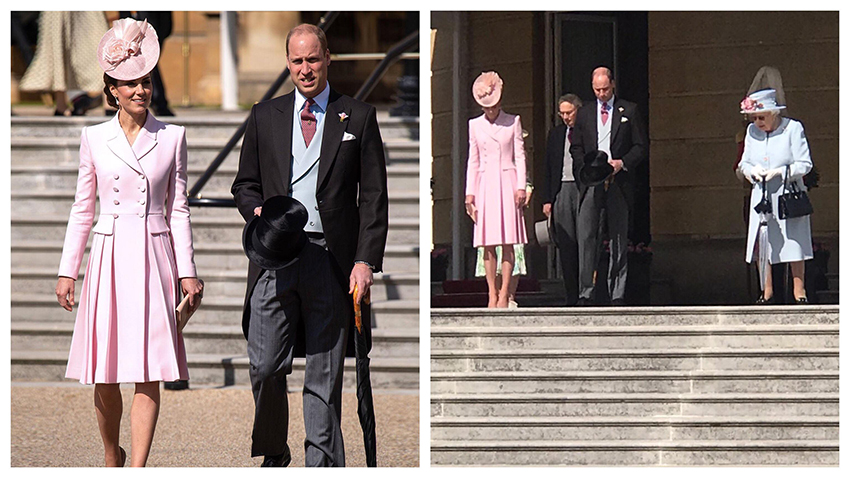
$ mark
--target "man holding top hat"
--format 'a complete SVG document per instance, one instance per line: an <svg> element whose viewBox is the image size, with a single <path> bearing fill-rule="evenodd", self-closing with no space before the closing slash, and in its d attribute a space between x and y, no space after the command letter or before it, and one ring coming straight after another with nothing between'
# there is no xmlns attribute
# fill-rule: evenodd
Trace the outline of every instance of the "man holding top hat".
<svg viewBox="0 0 850 478"><path fill-rule="evenodd" d="M629 220L634 194L634 179L631 172L648 157L648 143L642 117L635 104L615 96L615 84L612 71L606 67L598 67L592 73L592 87L597 101L581 108L578 113L570 149L573 160L573 168L579 180L579 194L593 185L581 178L581 171L590 158L594 160L583 173L587 179L595 175L591 172L599 171L597 152L606 153L613 176L594 192L600 207L606 210L610 253L608 273L608 290L613 305L625 305L625 292L627 273L627 255Z"/></svg>
<svg viewBox="0 0 850 478"><path fill-rule="evenodd" d="M327 80L330 55L324 31L312 25L302 24L290 31L286 39L287 62L296 91L255 105L250 114L241 152L238 172L231 189L239 211L247 222L242 243L250 260L242 328L248 341L251 380L255 404L252 456L264 456L263 466L286 466L290 463L286 377L291 372L293 356L303 349L306 359L303 400L305 427L305 460L307 466L345 466L343 439L340 426L343 367L346 352L353 352L354 317L353 304L366 297L375 273L381 271L388 229L388 207L386 166L375 108L332 90ZM371 343L369 306L364 300L362 332L368 349Z"/></svg>

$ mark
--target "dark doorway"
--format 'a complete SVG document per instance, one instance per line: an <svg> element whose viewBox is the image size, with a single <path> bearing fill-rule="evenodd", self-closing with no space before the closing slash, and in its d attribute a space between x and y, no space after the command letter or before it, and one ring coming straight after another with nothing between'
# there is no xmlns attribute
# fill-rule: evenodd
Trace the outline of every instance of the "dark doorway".
<svg viewBox="0 0 850 478"><path fill-rule="evenodd" d="M556 97L569 92L579 95L586 103L595 101L591 86L591 74L593 69L599 66L608 66L614 71L617 95L638 104L648 130L649 89L648 84L648 14L644 12L581 12L577 13L560 13L555 15L555 77L554 81ZM650 243L650 213L649 160L635 171L636 182L635 201L630 238L633 243Z"/></svg>

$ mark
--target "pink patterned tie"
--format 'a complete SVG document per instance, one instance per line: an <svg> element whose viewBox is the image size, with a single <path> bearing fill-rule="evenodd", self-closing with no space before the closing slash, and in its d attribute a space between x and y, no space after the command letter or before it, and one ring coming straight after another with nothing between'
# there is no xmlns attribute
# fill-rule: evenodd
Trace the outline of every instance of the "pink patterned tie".
<svg viewBox="0 0 850 478"><path fill-rule="evenodd" d="M302 133L307 147L309 147L311 141L316 131L316 117L310 109L310 107L316 103L311 97L305 103L300 114Z"/></svg>
<svg viewBox="0 0 850 478"><path fill-rule="evenodd" d="M607 122L609 115L607 108L607 102L603 102L601 109L601 117L602 123L604 126Z"/></svg>

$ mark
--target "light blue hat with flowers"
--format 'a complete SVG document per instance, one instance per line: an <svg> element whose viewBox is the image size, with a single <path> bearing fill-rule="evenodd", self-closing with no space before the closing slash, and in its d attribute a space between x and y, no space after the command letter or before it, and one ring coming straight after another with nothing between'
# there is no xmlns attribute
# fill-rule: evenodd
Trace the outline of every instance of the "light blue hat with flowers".
<svg viewBox="0 0 850 478"><path fill-rule="evenodd" d="M776 99L776 90L772 89L765 89L754 92L743 99L740 104L742 114L752 114L770 111L776 111L787 108L786 106L777 104Z"/></svg>

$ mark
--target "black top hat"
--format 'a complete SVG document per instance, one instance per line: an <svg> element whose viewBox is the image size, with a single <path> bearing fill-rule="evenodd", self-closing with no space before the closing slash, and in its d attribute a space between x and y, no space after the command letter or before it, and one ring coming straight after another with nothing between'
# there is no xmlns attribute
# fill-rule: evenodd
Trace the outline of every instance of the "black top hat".
<svg viewBox="0 0 850 478"><path fill-rule="evenodd" d="M601 184L613 171L613 166L608 163L608 154L603 151L598 150L589 152L585 155L584 164L579 173L580 182L584 185L589 187Z"/></svg>
<svg viewBox="0 0 850 478"><path fill-rule="evenodd" d="M243 232L243 247L249 260L263 269L270 270L277 270L285 268L296 261L307 242L307 238L304 227L308 219L308 213L304 205L292 197L284 196L276 196L266 200L263 204L261 216L254 216L245 226Z"/></svg>

